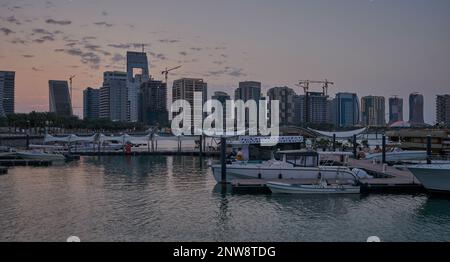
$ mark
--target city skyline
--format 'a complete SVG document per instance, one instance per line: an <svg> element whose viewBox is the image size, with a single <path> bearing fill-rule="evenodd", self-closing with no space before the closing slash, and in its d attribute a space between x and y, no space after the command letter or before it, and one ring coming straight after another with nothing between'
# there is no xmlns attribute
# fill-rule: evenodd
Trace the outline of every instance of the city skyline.
<svg viewBox="0 0 450 262"><path fill-rule="evenodd" d="M173 80L185 77L203 78L209 85L210 94L221 89L231 95L241 81L252 80L261 81L263 94L271 87L286 86L293 88L299 94L303 93L293 85L300 79L322 79L326 77L337 83L329 93L348 92L357 93L360 98L369 95L389 97L396 94L406 100L411 92L424 93L425 122L434 124L436 95L448 93L445 83L447 70L450 66L450 34L447 29L450 20L446 11L450 5L447 1L435 0L433 6L425 1L305 1L286 1L279 3L255 1L236 2L176 1L130 1L126 5L120 1L107 1L92 3L88 1L24 1L2 1L0 11L0 33L2 40L0 51L0 70L16 71L16 112L48 111L48 79L68 80L69 75L77 75L74 81L74 112L82 117L83 90L88 86L101 87L103 71L126 70L125 57L128 50L141 52L143 43L148 54L151 74L156 80L162 80L161 71L165 68L182 64L183 68L170 74L169 88ZM409 112L409 103L404 104L404 112Z"/></svg>

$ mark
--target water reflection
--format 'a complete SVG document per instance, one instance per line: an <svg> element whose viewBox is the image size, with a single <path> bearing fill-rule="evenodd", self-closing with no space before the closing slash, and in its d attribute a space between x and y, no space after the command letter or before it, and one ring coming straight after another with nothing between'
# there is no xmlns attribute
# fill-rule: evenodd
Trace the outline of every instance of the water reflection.
<svg viewBox="0 0 450 262"><path fill-rule="evenodd" d="M84 157L78 162L45 168L31 168L19 167L10 169L9 175L0 176L0 241L13 240L64 241L69 235L77 235L84 241L362 241L371 235L378 235L385 241L419 240L450 241L450 206L448 200L431 198L425 195L371 195L367 196L351 195L340 195L336 196L240 194L232 193L230 185L224 187L216 183L207 165L208 159L186 156L160 157L150 156L124 157L120 156Z"/></svg>

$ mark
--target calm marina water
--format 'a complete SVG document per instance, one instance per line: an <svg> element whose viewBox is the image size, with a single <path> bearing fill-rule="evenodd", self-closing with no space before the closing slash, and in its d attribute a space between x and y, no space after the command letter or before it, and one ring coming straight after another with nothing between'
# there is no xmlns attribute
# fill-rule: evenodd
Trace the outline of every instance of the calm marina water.
<svg viewBox="0 0 450 262"><path fill-rule="evenodd" d="M69 236L76 235L83 241L365 241L369 236L376 235L384 241L450 241L450 200L422 195L321 196L253 195L222 193L216 184L207 165L208 160L195 157L164 157L140 156L136 157L105 156L101 157L83 157L80 161L43 168L21 167L11 168L8 174L0 177L0 241L65 241Z"/></svg>

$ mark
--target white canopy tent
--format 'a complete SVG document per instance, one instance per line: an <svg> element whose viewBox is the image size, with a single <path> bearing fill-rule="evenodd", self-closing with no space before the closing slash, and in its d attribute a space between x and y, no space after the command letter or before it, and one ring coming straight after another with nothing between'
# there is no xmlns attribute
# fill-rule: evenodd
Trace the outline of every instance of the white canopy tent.
<svg viewBox="0 0 450 262"><path fill-rule="evenodd" d="M200 137L198 136L161 136L155 135L154 138L155 141L196 141L200 139Z"/></svg>
<svg viewBox="0 0 450 262"><path fill-rule="evenodd" d="M70 138L70 142L92 142L96 141L96 135L94 135L87 137L82 137L74 135L71 135Z"/></svg>
<svg viewBox="0 0 450 262"><path fill-rule="evenodd" d="M365 132L367 128L363 128L355 130L349 131L338 132L334 132L322 131L309 128L308 129L323 136L328 137L333 137L334 133L336 136L336 138L342 139L349 138L353 137L355 135L359 135L364 132Z"/></svg>
<svg viewBox="0 0 450 262"><path fill-rule="evenodd" d="M62 137L58 137L47 134L44 138L44 144L53 143L66 143L85 142L94 142L96 138L96 135L91 136L87 137L82 137L75 135L72 134L72 135Z"/></svg>
<svg viewBox="0 0 450 262"><path fill-rule="evenodd" d="M101 143L108 142L117 141L123 144L128 143L138 144L143 143L148 143L148 142L150 139L150 135L140 136L131 136L127 134L126 134L119 136L107 136L103 134L100 134L99 140Z"/></svg>

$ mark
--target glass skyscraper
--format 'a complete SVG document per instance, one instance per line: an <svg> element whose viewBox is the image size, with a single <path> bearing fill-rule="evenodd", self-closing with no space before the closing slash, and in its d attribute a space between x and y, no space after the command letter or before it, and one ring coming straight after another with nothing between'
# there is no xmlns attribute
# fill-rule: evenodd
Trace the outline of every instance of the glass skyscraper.
<svg viewBox="0 0 450 262"><path fill-rule="evenodd" d="M360 119L359 101L356 93L337 93L335 102L336 110L336 126L341 127L351 127L358 124Z"/></svg>

